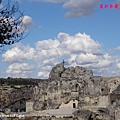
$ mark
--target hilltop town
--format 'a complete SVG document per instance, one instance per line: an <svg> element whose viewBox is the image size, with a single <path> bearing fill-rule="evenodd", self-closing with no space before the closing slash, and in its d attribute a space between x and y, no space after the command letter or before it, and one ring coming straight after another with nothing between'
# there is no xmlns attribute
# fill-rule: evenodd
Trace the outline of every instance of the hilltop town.
<svg viewBox="0 0 120 120"><path fill-rule="evenodd" d="M62 120L120 120L120 77L108 77L94 76L92 71L80 66L72 67L65 68L62 62L53 67L49 75L49 78L44 80L40 79L25 79L21 78L17 79L13 78L1 79L0 82L1 85L0 90L0 101L1 113L0 115L6 115L15 114L23 115L26 120ZM14 120L23 119L18 117L18 118L14 117L10 118L6 117L6 119Z"/></svg>

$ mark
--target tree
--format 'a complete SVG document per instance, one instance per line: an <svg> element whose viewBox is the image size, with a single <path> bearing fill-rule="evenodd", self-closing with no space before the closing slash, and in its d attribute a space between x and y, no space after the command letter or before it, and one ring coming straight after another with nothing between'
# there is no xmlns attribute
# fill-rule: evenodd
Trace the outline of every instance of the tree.
<svg viewBox="0 0 120 120"><path fill-rule="evenodd" d="M3 7L0 10L0 48L4 48L5 45L10 45L20 41L21 40L25 37L24 35L26 28L24 24L22 23L23 17L24 19L23 13L19 10L19 6L17 2L16 1L13 5L11 1L12 0L8 0L7 4ZM0 0L0 5L2 2L2 0Z"/></svg>

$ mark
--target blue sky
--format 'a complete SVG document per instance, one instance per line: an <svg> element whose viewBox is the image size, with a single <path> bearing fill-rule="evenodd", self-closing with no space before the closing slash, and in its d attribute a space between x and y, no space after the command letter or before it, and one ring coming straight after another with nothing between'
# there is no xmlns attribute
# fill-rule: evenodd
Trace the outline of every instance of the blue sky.
<svg viewBox="0 0 120 120"><path fill-rule="evenodd" d="M19 43L12 46L6 47L7 51L1 54L0 57L1 61L0 62L1 69L0 70L0 77L25 77L44 78L49 76L49 72L54 65L58 63L62 62L63 58L66 62L66 67L79 65L85 67L94 71L94 75L111 76L118 76L120 73L120 42L120 32L119 34L120 28L120 9L112 8L100 8L100 4L118 4L120 8L120 0L86 0L19 0L20 9L24 11L25 18L24 21L29 27L30 32L29 36L24 39Z"/></svg>

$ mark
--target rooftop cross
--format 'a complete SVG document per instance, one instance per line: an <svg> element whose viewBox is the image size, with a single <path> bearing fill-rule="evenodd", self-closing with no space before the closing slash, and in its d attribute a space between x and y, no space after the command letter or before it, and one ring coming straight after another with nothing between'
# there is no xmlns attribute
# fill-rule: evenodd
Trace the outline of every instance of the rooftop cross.
<svg viewBox="0 0 120 120"><path fill-rule="evenodd" d="M65 62L63 58L63 62L62 63L64 68L64 66Z"/></svg>

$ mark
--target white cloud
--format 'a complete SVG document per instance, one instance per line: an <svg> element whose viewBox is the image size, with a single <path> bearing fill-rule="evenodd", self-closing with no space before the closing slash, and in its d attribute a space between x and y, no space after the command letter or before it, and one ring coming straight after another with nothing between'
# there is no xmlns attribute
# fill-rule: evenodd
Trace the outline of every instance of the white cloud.
<svg viewBox="0 0 120 120"><path fill-rule="evenodd" d="M95 73L97 75L101 75L101 72L99 71L103 70L104 71L105 69L109 69L109 67L113 67L113 63L116 62L112 59L108 59L104 57L104 55L99 56L101 55L94 55L93 53L89 53L83 54L83 53L81 54L71 55L70 59L68 59L68 64L71 66L77 66L77 65L85 67L89 69L92 69ZM107 73L103 74L106 75L107 75Z"/></svg>
<svg viewBox="0 0 120 120"><path fill-rule="evenodd" d="M21 77L19 78L24 77L28 77L33 73L34 67L33 65L29 65L28 63L15 63L11 64L8 68L6 72L8 75L8 76L15 77Z"/></svg>
<svg viewBox="0 0 120 120"><path fill-rule="evenodd" d="M88 15L94 12L94 10L100 2L100 0L31 0L34 1L38 1L47 2L56 3L65 2L63 4L63 8L70 10L71 11L69 11L65 14L65 18L66 17L76 18L81 17L85 15Z"/></svg>
<svg viewBox="0 0 120 120"><path fill-rule="evenodd" d="M21 23L20 27L19 25L18 28L20 32L20 33L29 32L27 31L31 28L29 27L32 27L33 21L31 17L26 15L22 16L20 19Z"/></svg>
<svg viewBox="0 0 120 120"><path fill-rule="evenodd" d="M28 27L32 25L33 21L31 17L26 15L22 17L22 24L23 24Z"/></svg>
<svg viewBox="0 0 120 120"><path fill-rule="evenodd" d="M39 78L48 77L48 75L53 66L57 63L61 63L63 59L66 61L66 67L69 66L74 66L78 65L81 66L86 67L93 70L95 73L95 75L110 75L116 72L117 73L113 75L118 75L117 69L119 69L120 57L118 56L112 56L106 52L102 51L101 44L98 42L94 40L88 35L84 33L85 34L78 33L73 36L68 35L70 34L64 33L59 33L57 37L54 39L42 40L38 41L35 45L35 48L30 47L29 45L25 46L19 43L19 44L14 45L12 49L5 52L2 57L4 62L7 62L11 64L7 69L7 73L13 75L12 73L19 74L17 75L23 74L23 76L24 76L23 72L21 74L21 71L25 71L25 65L22 64L22 62L29 63L29 61L33 61L32 62L37 64L35 67L37 73L36 73ZM18 69L19 70L15 71L16 67L14 66L17 66ZM24 69L21 68L22 65Z"/></svg>
<svg viewBox="0 0 120 120"><path fill-rule="evenodd" d="M115 65L117 66L115 67L120 68L120 62Z"/></svg>
<svg viewBox="0 0 120 120"><path fill-rule="evenodd" d="M97 63L99 58L100 60L101 58L102 57L95 55L94 55L91 53L85 53L87 54L83 54L77 55L75 59L77 64L88 64ZM89 59L88 60L88 58L89 58Z"/></svg>
<svg viewBox="0 0 120 120"><path fill-rule="evenodd" d="M49 40L38 41L36 44L36 47L37 53L34 58L35 58L36 62L37 60L40 61L38 60L49 59L55 57L57 57L61 55L61 52L60 52L58 47L60 43L59 42L58 40L53 40L49 39Z"/></svg>
<svg viewBox="0 0 120 120"><path fill-rule="evenodd" d="M79 33L74 36L70 36L69 34L65 33L59 33L56 39L55 40L47 39L49 40L38 41L36 44L36 51L37 51L35 56L35 60L37 61L41 60L46 59L56 58L57 59L63 56L70 56L71 54L90 53L91 53L91 52L96 54L98 52L99 54L100 50L101 49L99 49L101 45L99 44L101 43L96 42L92 39L91 39L89 35Z"/></svg>
<svg viewBox="0 0 120 120"><path fill-rule="evenodd" d="M84 53L92 53L90 52L94 53L98 52L99 49L101 45L96 41L94 41L94 40L90 38L90 36L85 34L85 33L83 34L79 33L74 36L70 36L69 34L63 33L59 33L58 38L59 41L62 41L61 45L61 49L63 49L68 52L70 51L70 54L73 53L79 52Z"/></svg>
<svg viewBox="0 0 120 120"><path fill-rule="evenodd" d="M6 62L10 63L19 62L24 62L30 60L32 60L34 56L35 52L34 48L31 48L29 45L25 46L20 43L16 43L18 44L15 44L11 50L7 50L5 53L5 54L2 55L3 61Z"/></svg>
<svg viewBox="0 0 120 120"><path fill-rule="evenodd" d="M41 71L43 72L38 72L37 76L41 78L46 78L46 75L48 77L49 76L49 72L45 71Z"/></svg>
<svg viewBox="0 0 120 120"><path fill-rule="evenodd" d="M89 0L91 1L87 0L69 0L65 2L63 6L63 8L72 9L67 13L65 15L66 17L70 17L74 18L79 17L90 14L94 12L95 7L97 7L97 6L100 1L98 0Z"/></svg>
<svg viewBox="0 0 120 120"><path fill-rule="evenodd" d="M114 48L114 50L119 51L120 50L120 46L116 46L118 47Z"/></svg>

